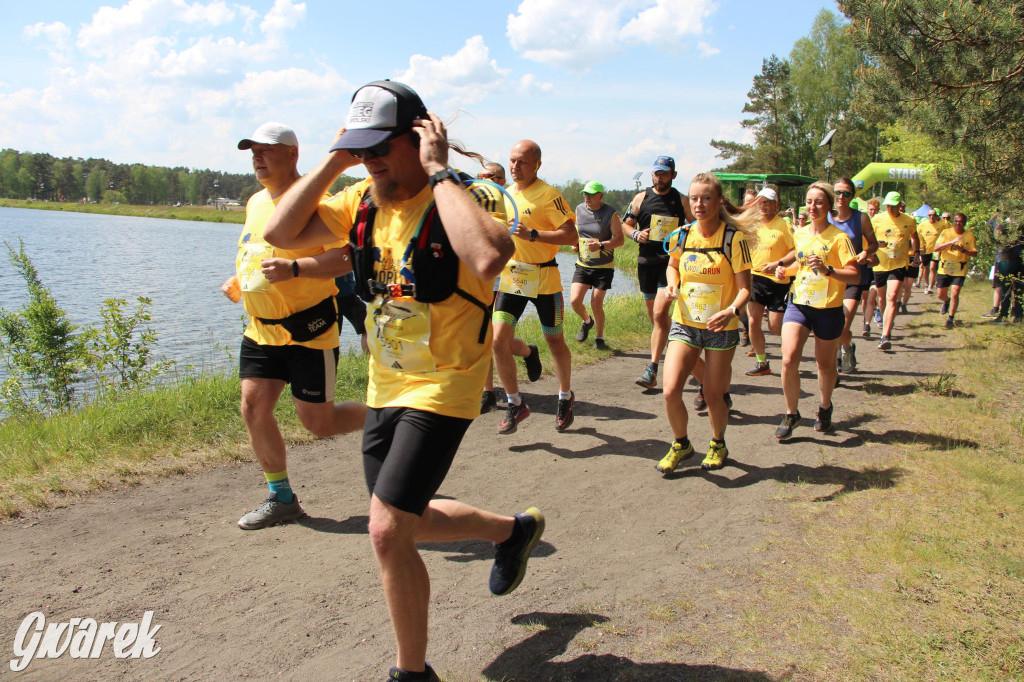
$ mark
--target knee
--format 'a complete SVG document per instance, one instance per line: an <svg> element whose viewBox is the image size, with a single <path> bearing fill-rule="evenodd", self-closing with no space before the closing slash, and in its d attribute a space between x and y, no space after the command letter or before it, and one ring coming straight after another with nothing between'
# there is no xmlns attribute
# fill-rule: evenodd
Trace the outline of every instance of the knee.
<svg viewBox="0 0 1024 682"><path fill-rule="evenodd" d="M250 424L267 419L273 419L273 406L267 407L263 401L254 400L243 395L240 406L240 412L246 424Z"/></svg>
<svg viewBox="0 0 1024 682"><path fill-rule="evenodd" d="M493 351L502 354L507 354L511 353L513 334L502 331L495 331L493 338Z"/></svg>
<svg viewBox="0 0 1024 682"><path fill-rule="evenodd" d="M371 514L368 524L368 534L375 554L379 561L384 562L393 554L400 539L398 528L394 518L386 514Z"/></svg>
<svg viewBox="0 0 1024 682"><path fill-rule="evenodd" d="M320 438L328 438L335 435L334 423L331 415L315 414L317 415L301 415L301 420L307 431Z"/></svg>

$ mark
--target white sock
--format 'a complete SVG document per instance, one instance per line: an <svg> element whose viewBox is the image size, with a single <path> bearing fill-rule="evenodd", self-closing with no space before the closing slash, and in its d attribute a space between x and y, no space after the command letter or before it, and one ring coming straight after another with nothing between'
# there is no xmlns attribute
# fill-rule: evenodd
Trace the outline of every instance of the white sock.
<svg viewBox="0 0 1024 682"><path fill-rule="evenodd" d="M571 398L571 391L566 391L564 392L560 390L558 394L558 399L561 400L567 400Z"/></svg>
<svg viewBox="0 0 1024 682"><path fill-rule="evenodd" d="M512 394L510 393L506 395L508 403L516 406L520 405L522 401L519 393Z"/></svg>

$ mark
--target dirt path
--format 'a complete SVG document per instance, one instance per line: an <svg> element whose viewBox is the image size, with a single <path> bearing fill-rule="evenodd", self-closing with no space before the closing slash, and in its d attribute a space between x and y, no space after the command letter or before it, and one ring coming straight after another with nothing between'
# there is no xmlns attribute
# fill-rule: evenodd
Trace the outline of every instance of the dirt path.
<svg viewBox="0 0 1024 682"><path fill-rule="evenodd" d="M731 466L709 475L699 471L699 456L667 479L653 470L670 440L660 390L642 393L633 381L643 366L642 352L627 352L574 374L578 416L571 431L554 432L555 382L550 376L524 388L534 414L511 436L497 437L498 413L486 414L472 425L441 494L507 514L535 504L547 515L547 530L519 590L504 599L491 596L486 585L493 549L479 541L422 547L433 582L430 659L447 680L560 680L801 679L798 650L789 665L764 671L735 626L748 606L756 608L758 571L790 560L778 539L799 538L800 523L791 512L792 501L829 503L834 497L896 482L862 468L890 461L885 445L902 434L894 399L873 389L885 378L913 379L936 369L943 339L928 326L881 354L869 340L859 343L860 372L845 380L835 396L837 430L824 436L811 429L816 402L810 359L804 365L803 425L785 445L772 436L784 410L779 377L743 377L751 361L740 351L734 363L734 408L728 433ZM0 640L5 656L0 679L382 679L393 659L393 640L366 532L367 505L356 435L292 450L289 470L310 518L299 524L245 533L234 524L266 494L256 466L233 464L92 496L83 502L0 525ZM16 630L28 613L41 610L54 623L75 617L137 622L152 609L161 651L152 659L116 660L109 646L98 660L35 660L23 674L8 669ZM691 436L702 453L710 433L706 415L691 419ZM779 370L777 342L769 338L769 352ZM921 310L924 297L915 292L914 310ZM912 313L897 324L914 323L920 313Z"/></svg>

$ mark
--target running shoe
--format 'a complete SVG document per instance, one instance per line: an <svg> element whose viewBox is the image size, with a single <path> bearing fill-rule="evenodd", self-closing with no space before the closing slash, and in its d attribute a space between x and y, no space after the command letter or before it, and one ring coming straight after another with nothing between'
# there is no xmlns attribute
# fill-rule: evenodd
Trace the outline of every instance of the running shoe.
<svg viewBox="0 0 1024 682"><path fill-rule="evenodd" d="M981 317L986 318L993 318L998 316L998 311L996 307L994 307L987 312L981 315Z"/></svg>
<svg viewBox="0 0 1024 682"><path fill-rule="evenodd" d="M733 405L733 401L730 392L724 392L723 396L727 409L732 409Z"/></svg>
<svg viewBox="0 0 1024 682"><path fill-rule="evenodd" d="M540 378L542 371L542 365L539 356L539 351L537 345L529 344L530 354L524 358L525 365L527 370L527 376L530 382L535 382Z"/></svg>
<svg viewBox="0 0 1024 682"><path fill-rule="evenodd" d="M591 328L595 325L595 321L592 317L589 322L584 322L581 327L576 336L576 340L579 342L585 342L587 339Z"/></svg>
<svg viewBox="0 0 1024 682"><path fill-rule="evenodd" d="M900 305L899 312L902 314L908 314L908 309L906 303L901 303Z"/></svg>
<svg viewBox="0 0 1024 682"><path fill-rule="evenodd" d="M701 465L702 470L717 470L723 467L728 456L728 450L724 441L719 441L711 440L709 449L707 454Z"/></svg>
<svg viewBox="0 0 1024 682"><path fill-rule="evenodd" d="M749 331L745 328L740 335L739 347L746 347L750 345Z"/></svg>
<svg viewBox="0 0 1024 682"><path fill-rule="evenodd" d="M933 293L935 293L932 287L929 286L926 290L926 294L930 296L935 294Z"/></svg>
<svg viewBox="0 0 1024 682"><path fill-rule="evenodd" d="M845 347L841 347L840 371L844 373L852 373L854 368L853 363L853 348L852 344L849 350Z"/></svg>
<svg viewBox="0 0 1024 682"><path fill-rule="evenodd" d="M849 353L850 357L851 372L856 371L857 366L856 351L856 345L851 341L850 349Z"/></svg>
<svg viewBox="0 0 1024 682"><path fill-rule="evenodd" d="M1011 322L1014 324L1021 324L1024 319L1024 316L1018 315L1011 317Z"/></svg>
<svg viewBox="0 0 1024 682"><path fill-rule="evenodd" d="M703 391L703 386L699 385L694 401L693 406L695 410L699 412L705 410L707 407Z"/></svg>
<svg viewBox="0 0 1024 682"><path fill-rule="evenodd" d="M556 419L556 431L561 432L565 431L574 422L574 392L570 391L570 397L567 399L560 399L557 402Z"/></svg>
<svg viewBox="0 0 1024 682"><path fill-rule="evenodd" d="M874 312L874 320L877 326L881 328L883 324L883 319L881 311L877 307Z"/></svg>
<svg viewBox="0 0 1024 682"><path fill-rule="evenodd" d="M387 678L385 679L389 682L400 682L412 680L421 680L424 682L441 682L440 678L429 664L428 662L425 669L426 677L422 677L422 674L417 674L414 679L413 674L397 667L391 667Z"/></svg>
<svg viewBox="0 0 1024 682"><path fill-rule="evenodd" d="M954 327L954 318L952 317L948 317L946 321L944 326L946 330L953 329Z"/></svg>
<svg viewBox="0 0 1024 682"><path fill-rule="evenodd" d="M947 299L947 301L943 302L940 312L940 314L946 315L949 311L950 303Z"/></svg>
<svg viewBox="0 0 1024 682"><path fill-rule="evenodd" d="M891 343L889 337L883 335L880 339L878 347L881 350L889 350L891 347Z"/></svg>
<svg viewBox="0 0 1024 682"><path fill-rule="evenodd" d="M749 369L744 373L748 376L764 376L772 374L768 361L763 362L756 362L753 368Z"/></svg>
<svg viewBox="0 0 1024 682"><path fill-rule="evenodd" d="M518 424L530 416L530 410L525 400L518 405L514 405L510 400L508 403L505 416L499 426L498 434L510 434L516 432Z"/></svg>
<svg viewBox="0 0 1024 682"><path fill-rule="evenodd" d="M833 405L830 405L827 409L819 406L816 420L814 426L814 430L820 432L829 431L832 427L832 421Z"/></svg>
<svg viewBox="0 0 1024 682"><path fill-rule="evenodd" d="M276 492L271 491L266 499L259 507L243 516L238 522L238 526L244 530L254 530L273 526L282 523L296 520L307 515L299 503L297 495L289 505L279 501Z"/></svg>
<svg viewBox="0 0 1024 682"><path fill-rule="evenodd" d="M692 456L695 452L691 442L685 449L679 443L674 441L671 446L669 451L660 461L656 466L656 470L664 474L668 474L673 472L681 462Z"/></svg>
<svg viewBox="0 0 1024 682"><path fill-rule="evenodd" d="M515 515L515 528L510 538L504 542L496 545L494 562L489 579L489 586L492 593L499 596L507 595L517 588L525 575L529 555L535 547L544 531L545 521L543 514L537 508L531 507L524 512Z"/></svg>
<svg viewBox="0 0 1024 682"><path fill-rule="evenodd" d="M756 357L756 351L752 349L747 352L747 357Z"/></svg>
<svg viewBox="0 0 1024 682"><path fill-rule="evenodd" d="M651 364L648 364L643 373L635 382L638 385L646 389L652 389L656 386L657 380L657 372Z"/></svg>
<svg viewBox="0 0 1024 682"><path fill-rule="evenodd" d="M595 339L595 349L601 351L608 351L609 349L604 339L599 337Z"/></svg>
<svg viewBox="0 0 1024 682"><path fill-rule="evenodd" d="M862 324L862 338L870 338L871 332L870 325L867 321Z"/></svg>
<svg viewBox="0 0 1024 682"><path fill-rule="evenodd" d="M775 433L776 438L781 440L789 437L792 433L793 429L799 425L801 417L798 411L796 414L786 414Z"/></svg>
<svg viewBox="0 0 1024 682"><path fill-rule="evenodd" d="M493 390L485 390L482 394L481 399L480 414L485 414L497 409L497 399Z"/></svg>

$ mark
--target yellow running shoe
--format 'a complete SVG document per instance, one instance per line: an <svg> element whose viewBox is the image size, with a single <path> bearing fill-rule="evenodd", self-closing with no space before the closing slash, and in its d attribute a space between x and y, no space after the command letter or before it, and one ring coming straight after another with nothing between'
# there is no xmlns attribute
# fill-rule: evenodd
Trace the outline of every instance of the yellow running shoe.
<svg viewBox="0 0 1024 682"><path fill-rule="evenodd" d="M680 462L686 459L694 454L694 448L690 442L684 449L678 442L673 442L668 453L663 458L656 466L657 471L666 474L672 473L676 468Z"/></svg>
<svg viewBox="0 0 1024 682"><path fill-rule="evenodd" d="M701 465L702 470L717 470L723 467L728 456L728 450L724 441L718 441L712 440L707 454Z"/></svg>

